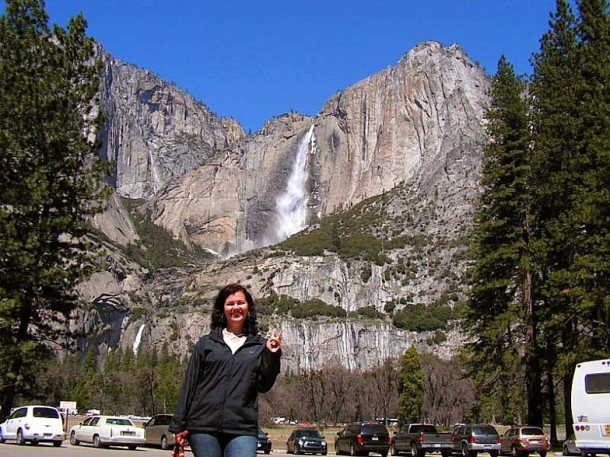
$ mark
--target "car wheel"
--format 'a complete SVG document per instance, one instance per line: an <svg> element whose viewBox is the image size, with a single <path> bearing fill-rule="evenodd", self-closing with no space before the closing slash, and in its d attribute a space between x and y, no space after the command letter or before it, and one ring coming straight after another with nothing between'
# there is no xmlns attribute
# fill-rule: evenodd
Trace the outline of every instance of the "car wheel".
<svg viewBox="0 0 610 457"><path fill-rule="evenodd" d="M93 440L93 446L97 448L99 448L101 447L101 443L99 435L94 435Z"/></svg>
<svg viewBox="0 0 610 457"><path fill-rule="evenodd" d="M411 456L414 457L425 457L425 451L423 450L419 450L414 442L411 445Z"/></svg>
<svg viewBox="0 0 610 457"><path fill-rule="evenodd" d="M348 455L352 456L356 456L358 454L355 451L355 449L353 443L350 443L350 454Z"/></svg>
<svg viewBox="0 0 610 457"><path fill-rule="evenodd" d="M16 444L19 445L23 445L25 444L25 440L23 436L23 433L21 429L20 428L17 432L16 437Z"/></svg>
<svg viewBox="0 0 610 457"><path fill-rule="evenodd" d="M127 447L129 448L127 449L131 450L135 450L137 449L137 445L131 445Z"/></svg>
<svg viewBox="0 0 610 457"><path fill-rule="evenodd" d="M342 455L342 452L341 452L339 447L337 443L336 442L334 446L335 448L335 455Z"/></svg>
<svg viewBox="0 0 610 457"><path fill-rule="evenodd" d="M447 450L442 450L441 452L441 456L444 457L448 457L450 456L450 452Z"/></svg>
<svg viewBox="0 0 610 457"><path fill-rule="evenodd" d="M385 451L380 453L382 457L387 457L388 453L388 451Z"/></svg>
<svg viewBox="0 0 610 457"><path fill-rule="evenodd" d="M77 438L76 440L76 435L75 431L72 431L70 435L70 444L76 446L77 446L81 443L80 442Z"/></svg>
<svg viewBox="0 0 610 457"><path fill-rule="evenodd" d="M266 454L270 454L271 450L269 449L270 450L265 450L264 453Z"/></svg>
<svg viewBox="0 0 610 457"><path fill-rule="evenodd" d="M489 452L490 456L491 457L497 457L499 456L499 452L497 451L491 451Z"/></svg>
<svg viewBox="0 0 610 457"><path fill-rule="evenodd" d="M161 438L160 445L161 449L164 450L169 450L170 448L167 438L164 434Z"/></svg>
<svg viewBox="0 0 610 457"><path fill-rule="evenodd" d="M62 443L62 441L53 441L53 446L56 447L61 447Z"/></svg>
<svg viewBox="0 0 610 457"><path fill-rule="evenodd" d="M468 450L468 457L476 457L477 455L477 451L470 450L469 452Z"/></svg>
<svg viewBox="0 0 610 457"><path fill-rule="evenodd" d="M294 454L297 455L301 454L301 450L298 444L295 444Z"/></svg>
<svg viewBox="0 0 610 457"><path fill-rule="evenodd" d="M540 451L539 453L540 457L546 457L547 453L547 451Z"/></svg>
<svg viewBox="0 0 610 457"><path fill-rule="evenodd" d="M396 456L400 455L399 454L396 448L394 443L392 443L390 447L390 449L391 455Z"/></svg>
<svg viewBox="0 0 610 457"><path fill-rule="evenodd" d="M516 446L513 445L511 449L511 451L512 457L524 457L528 455L528 453L523 451L518 450Z"/></svg>
<svg viewBox="0 0 610 457"><path fill-rule="evenodd" d="M562 450L562 454L565 456L569 456L570 454L567 446L565 445L564 445Z"/></svg>
<svg viewBox="0 0 610 457"><path fill-rule="evenodd" d="M464 442L461 447L461 453L462 457L468 457L468 451L467 446Z"/></svg>

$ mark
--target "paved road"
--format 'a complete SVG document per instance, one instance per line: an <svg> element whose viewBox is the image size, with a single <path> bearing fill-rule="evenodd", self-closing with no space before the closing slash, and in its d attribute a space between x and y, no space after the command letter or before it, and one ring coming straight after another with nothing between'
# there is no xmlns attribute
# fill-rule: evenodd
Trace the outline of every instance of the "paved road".
<svg viewBox="0 0 610 457"><path fill-rule="evenodd" d="M55 447L51 444L41 443L35 447L29 444L18 446L13 441L8 441L0 445L0 456L3 457L139 457L149 456L154 457L171 457L171 451L164 451L156 448L140 447L133 451L122 447L103 448L99 449L88 445L72 446L66 440L61 447ZM273 450L269 457L284 457L289 456L282 450ZM186 457L193 457L192 452L186 451ZM263 457L267 454L259 453L258 457Z"/></svg>
<svg viewBox="0 0 610 457"><path fill-rule="evenodd" d="M99 449L88 445L72 446L66 440L61 447L56 448L49 444L41 444L34 446L27 444L23 446L19 446L9 441L0 445L0 457L59 457L63 456L74 457L142 457L146 456L157 457L171 457L171 452L154 448L140 447L133 451L121 447L105 448ZM289 455L283 450L272 450L270 457L288 457ZM554 453L550 452L548 456L557 457L561 457L561 453ZM193 457L192 452L186 451L186 457ZM435 456L440 457L440 454L427 454L431 457ZM259 457L265 456L267 454L259 453ZM329 455L335 455L333 451L329 451ZM538 457L538 454L532 454L533 457ZM487 456L487 454L482 453L481 456ZM378 454L372 454L372 456L378 456Z"/></svg>

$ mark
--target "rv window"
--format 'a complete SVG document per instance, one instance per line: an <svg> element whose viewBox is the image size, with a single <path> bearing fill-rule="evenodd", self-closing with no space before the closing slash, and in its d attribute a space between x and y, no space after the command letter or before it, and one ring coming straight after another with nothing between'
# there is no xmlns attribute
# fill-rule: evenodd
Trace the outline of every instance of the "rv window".
<svg viewBox="0 0 610 457"><path fill-rule="evenodd" d="M610 373L598 373L594 374L589 374L585 376L585 389L588 394L593 394L610 393Z"/></svg>

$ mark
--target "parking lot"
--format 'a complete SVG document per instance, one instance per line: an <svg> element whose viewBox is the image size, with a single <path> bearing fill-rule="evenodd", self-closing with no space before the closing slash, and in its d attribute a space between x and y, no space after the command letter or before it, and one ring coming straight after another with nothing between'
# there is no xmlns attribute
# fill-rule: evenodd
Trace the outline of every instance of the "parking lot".
<svg viewBox="0 0 610 457"><path fill-rule="evenodd" d="M0 444L0 454L3 457L44 457L48 456L57 457L61 456L84 457L130 457L149 455L153 457L171 457L171 451L164 451L159 449L144 447L140 447L133 451L126 448L118 448L100 449L89 446L71 446L66 440L61 447L56 448L51 445L45 444L41 444L37 446L28 445L18 446L11 442ZM286 457L290 456L283 449L274 450L269 455L275 457ZM335 455L332 443L328 443L331 451L327 455ZM561 453L549 453L549 456L561 456ZM435 456L440 457L440 454L427 454L427 456ZM490 457L485 453L481 453L481 457ZM191 452L187 451L186 456L193 456ZM259 453L258 456L264 456L267 454ZM533 454L532 457L537 457L537 454ZM374 456L377 454L370 454Z"/></svg>

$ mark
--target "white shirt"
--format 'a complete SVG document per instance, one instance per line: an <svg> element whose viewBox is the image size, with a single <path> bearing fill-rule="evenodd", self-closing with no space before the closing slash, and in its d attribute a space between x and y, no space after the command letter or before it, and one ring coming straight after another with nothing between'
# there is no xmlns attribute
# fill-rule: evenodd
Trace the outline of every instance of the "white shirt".
<svg viewBox="0 0 610 457"><path fill-rule="evenodd" d="M246 342L247 336L245 335L238 336L230 332L226 329L223 329L222 333L224 342L229 346L233 354Z"/></svg>

